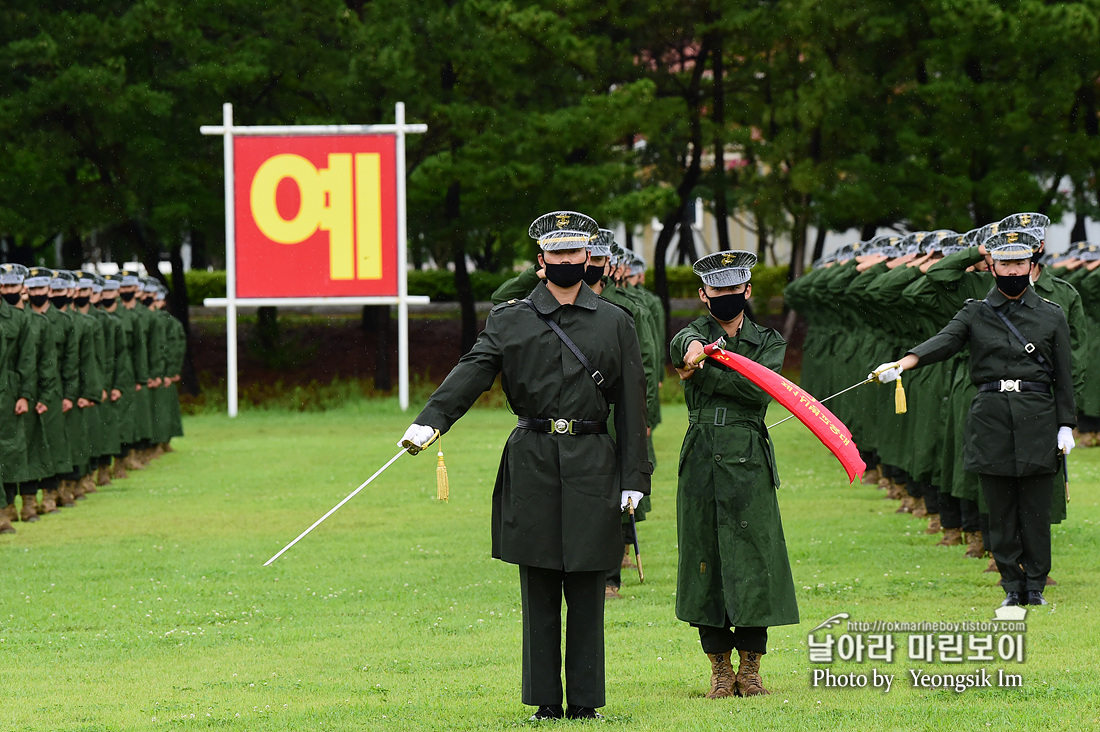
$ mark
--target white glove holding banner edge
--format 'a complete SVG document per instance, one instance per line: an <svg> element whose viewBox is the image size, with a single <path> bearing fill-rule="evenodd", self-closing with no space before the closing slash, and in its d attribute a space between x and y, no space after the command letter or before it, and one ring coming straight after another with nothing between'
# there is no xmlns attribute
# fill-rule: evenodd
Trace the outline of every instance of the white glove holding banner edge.
<svg viewBox="0 0 1100 732"><path fill-rule="evenodd" d="M398 444L400 446L404 441L408 441L414 444L418 447L422 447L430 441L435 432L434 427L416 424L412 424L406 431L402 439Z"/></svg>
<svg viewBox="0 0 1100 732"><path fill-rule="evenodd" d="M633 506L636 510L644 495L640 492L631 490L626 490L621 492L621 510L625 511L627 507L628 498Z"/></svg>
<svg viewBox="0 0 1100 732"><path fill-rule="evenodd" d="M898 361L883 363L873 370L872 374L876 376L880 382L885 384L894 381L899 378L904 369Z"/></svg>
<svg viewBox="0 0 1100 732"><path fill-rule="evenodd" d="M1057 439L1057 445L1060 451L1068 455L1075 446L1075 442L1073 436L1071 427L1066 426L1062 426L1058 428Z"/></svg>

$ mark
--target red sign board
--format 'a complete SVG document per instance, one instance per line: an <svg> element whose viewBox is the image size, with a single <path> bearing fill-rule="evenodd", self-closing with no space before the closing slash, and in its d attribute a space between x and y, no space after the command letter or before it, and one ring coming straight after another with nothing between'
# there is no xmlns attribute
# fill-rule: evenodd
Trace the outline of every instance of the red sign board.
<svg viewBox="0 0 1100 732"><path fill-rule="evenodd" d="M244 298L372 296L398 296L395 135L359 135L353 136L234 137L234 194L236 214L236 296Z"/></svg>

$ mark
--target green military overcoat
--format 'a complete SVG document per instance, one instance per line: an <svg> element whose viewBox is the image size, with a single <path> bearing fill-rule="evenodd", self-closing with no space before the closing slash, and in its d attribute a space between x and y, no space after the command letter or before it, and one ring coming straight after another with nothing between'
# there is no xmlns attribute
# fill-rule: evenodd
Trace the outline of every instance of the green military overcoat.
<svg viewBox="0 0 1100 732"><path fill-rule="evenodd" d="M492 555L510 563L568 571L606 571L620 562L623 552L620 518L620 496L623 486L648 493L652 466L645 452L645 379L637 338L628 313L601 299L583 283L574 305L562 306L541 282L529 295L535 309L556 321L604 378L604 389L615 405L616 441L606 434L568 435L515 428L505 443L493 496ZM500 375L510 408L520 417L607 421L609 403L576 357L531 308L519 301L497 305L487 318L485 329L429 400L415 422L446 432Z"/></svg>
<svg viewBox="0 0 1100 732"><path fill-rule="evenodd" d="M684 382L689 424L680 455L677 503L679 560L676 602L676 617L693 624L717 627L786 625L798 622L797 604L776 494L779 480L764 418L770 397L746 378L716 362L709 362ZM778 371L782 365L786 344L777 332L746 319L737 337L727 339L727 349ZM674 365L682 367L686 350L691 341L710 343L726 335L720 324L708 314L693 321L673 338L669 350Z"/></svg>

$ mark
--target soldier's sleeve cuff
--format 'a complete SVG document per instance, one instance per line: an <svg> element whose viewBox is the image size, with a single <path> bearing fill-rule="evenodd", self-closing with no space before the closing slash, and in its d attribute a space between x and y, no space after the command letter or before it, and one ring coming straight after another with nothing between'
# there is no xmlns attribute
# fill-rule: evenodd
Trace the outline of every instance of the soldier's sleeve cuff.
<svg viewBox="0 0 1100 732"><path fill-rule="evenodd" d="M654 466L653 462L648 460L644 460L639 463L639 472L645 475L652 475L654 471Z"/></svg>

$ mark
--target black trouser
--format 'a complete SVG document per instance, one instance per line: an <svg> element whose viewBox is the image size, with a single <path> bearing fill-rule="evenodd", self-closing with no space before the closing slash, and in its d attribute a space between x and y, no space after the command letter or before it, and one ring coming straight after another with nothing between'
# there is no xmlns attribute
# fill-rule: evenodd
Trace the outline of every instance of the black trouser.
<svg viewBox="0 0 1100 732"><path fill-rule="evenodd" d="M1085 415L1079 412L1077 420L1077 427L1078 433L1096 432L1100 431L1100 417Z"/></svg>
<svg viewBox="0 0 1100 732"><path fill-rule="evenodd" d="M991 549L1002 578L1002 585L1006 592L1040 591L1044 590L1051 563L1050 503L1054 487L1053 474L1017 477L984 475L980 479L989 509Z"/></svg>
<svg viewBox="0 0 1100 732"><path fill-rule="evenodd" d="M5 497L4 505L6 506L14 503L20 484L16 482L4 482L3 485Z"/></svg>
<svg viewBox="0 0 1100 732"><path fill-rule="evenodd" d="M533 706L558 705L563 704L561 634L561 603L563 595L567 604L565 668L565 696L571 705L595 708L605 706L604 645L604 629L603 616L606 571L568 572L520 565L521 602L523 615L522 703Z"/></svg>
<svg viewBox="0 0 1100 732"><path fill-rule="evenodd" d="M929 515L935 514L939 514L940 510L940 490L938 486L926 483L924 493L925 507Z"/></svg>
<svg viewBox="0 0 1100 732"><path fill-rule="evenodd" d="M943 491L939 496L939 510L942 527L946 529L950 528L962 530L966 532L973 532L979 530L979 518L977 502L966 499L961 499Z"/></svg>
<svg viewBox="0 0 1100 732"><path fill-rule="evenodd" d="M915 499L924 497L929 484L911 480L906 485L906 491L911 497Z"/></svg>
<svg viewBox="0 0 1100 732"><path fill-rule="evenodd" d="M605 581L607 586L611 586L617 589L621 586L621 576L622 568L620 564L608 572ZM629 544L632 545L633 541L633 537L631 527L629 523L624 523L622 526L622 532L624 547Z"/></svg>
<svg viewBox="0 0 1100 732"><path fill-rule="evenodd" d="M739 626L731 630L730 626L722 627L694 625L699 631L701 645L705 653L712 654L724 653L734 649L762 654L766 654L767 634L767 627L761 627Z"/></svg>

